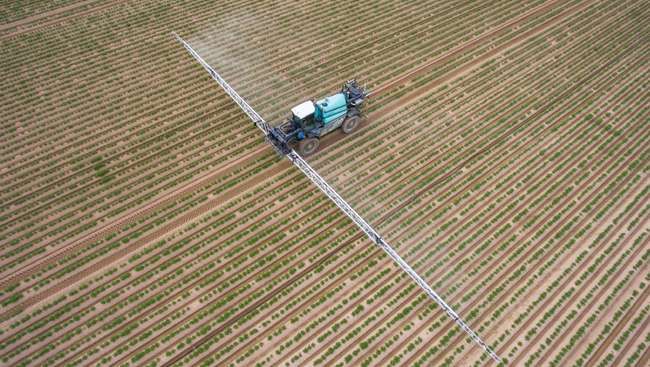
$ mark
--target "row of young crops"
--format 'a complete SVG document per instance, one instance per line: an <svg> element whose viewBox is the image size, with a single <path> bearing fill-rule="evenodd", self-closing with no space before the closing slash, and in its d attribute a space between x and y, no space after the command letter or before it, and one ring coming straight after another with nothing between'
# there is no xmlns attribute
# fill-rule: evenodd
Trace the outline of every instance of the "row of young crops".
<svg viewBox="0 0 650 367"><path fill-rule="evenodd" d="M328 146L312 162L399 250L503 355L522 363L586 361L599 355L617 357L615 345L633 345L625 351L633 364L644 350L639 323L647 306L644 284L647 235L645 124L647 119L644 58L648 50L635 35L643 32L647 9L639 1L555 2L551 4L507 2L492 4L439 3L433 16L428 2L370 4L353 30L343 6L317 14L318 3L304 3L299 16L317 18L333 37L317 49L307 42L319 32L310 29L296 36L288 26L296 12L264 3L245 3L213 25L238 37L210 37L192 42L266 116L278 118L292 103L337 87L342 75L359 75L379 85L468 40L490 30L538 5L546 6L544 13L451 58L398 93L383 95L370 106L370 122L358 133ZM205 2L186 7L185 14L144 2L123 7L90 23L62 28L72 37L89 26L95 31L88 48L103 39L116 45L126 17L141 21L150 33L136 33L117 53L98 46L98 64L80 66L81 70L99 69L102 63L126 70L100 93L112 98L87 117L90 99L72 108L85 121L59 134L61 141L24 153L34 164L4 163L11 204L4 206L2 272L4 281L1 350L3 362L41 363L220 364L431 364L483 358L422 293L296 172L273 156L242 116L165 33L196 13L194 30L213 22ZM436 86L390 115L379 107L424 86ZM436 80L483 56L487 63L438 89ZM37 111L24 119L35 128L34 142L48 136L33 120L44 116ZM508 49L518 34L541 27L520 46ZM595 333L622 324L619 341ZM134 95L148 92L145 106L157 105L153 116ZM292 39L291 57L273 50ZM222 53L247 62L219 65ZM162 18L152 21L143 16L157 7ZM57 29L49 39L54 50L63 30ZM139 58L161 60L153 64L131 63ZM166 89L165 80L174 80L179 89ZM494 49L505 51L497 59L488 58ZM52 75L65 76L65 64ZM128 101L128 109L110 110ZM567 13L557 25L552 17ZM624 331L639 337L624 339Z"/></svg>

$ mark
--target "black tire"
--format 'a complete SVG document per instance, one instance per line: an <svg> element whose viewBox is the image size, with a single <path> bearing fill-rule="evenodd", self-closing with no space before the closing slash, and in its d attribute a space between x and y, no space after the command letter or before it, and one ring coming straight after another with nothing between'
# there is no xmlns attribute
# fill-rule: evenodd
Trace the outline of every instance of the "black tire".
<svg viewBox="0 0 650 367"><path fill-rule="evenodd" d="M344 133L349 134L356 130L356 129L359 125L361 121L361 117L357 115L353 115L355 116L350 116L346 118L342 125L342 129Z"/></svg>
<svg viewBox="0 0 650 367"><path fill-rule="evenodd" d="M306 138L299 142L299 151L302 156L308 156L314 153L318 149L319 145L319 139L317 138Z"/></svg>

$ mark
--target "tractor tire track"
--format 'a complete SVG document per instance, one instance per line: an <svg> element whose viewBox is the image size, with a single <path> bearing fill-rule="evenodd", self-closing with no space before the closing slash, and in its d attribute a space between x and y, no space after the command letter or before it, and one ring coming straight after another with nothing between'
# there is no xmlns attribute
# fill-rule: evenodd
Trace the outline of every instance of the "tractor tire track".
<svg viewBox="0 0 650 367"><path fill-rule="evenodd" d="M134 270L138 266L156 255L157 254L150 254L149 256L140 260L140 262L131 265L130 269L123 269L123 272L114 276L106 281L108 284L120 278L120 276ZM221 203L212 201L212 204L209 202L194 211L195 216L203 215L206 210L210 210ZM191 238L204 231L208 228L212 226L212 222L206 225L198 228L189 233L184 235L184 239ZM122 301L132 294L142 291L144 289L133 289L130 293L123 295L122 299L117 301ZM261 220L252 223L246 224L247 225L239 230L245 231L259 223ZM183 267L183 265L177 265L173 268L170 268L165 275L168 275ZM191 260L192 263L207 253L205 251L195 255ZM129 284L125 284L111 291L113 293L129 286ZM169 260L167 258L161 258L155 265L162 264ZM90 304L77 313L83 314L85 310L89 309L94 304ZM74 302L82 298L90 293L90 291L78 297ZM255 182L251 182L245 183L242 185L253 185L258 184ZM283 185L281 183L275 185L274 190L279 188ZM244 204L238 208L233 209L233 211L238 211L246 205ZM150 295L148 299L153 299L158 293ZM248 210L253 211L258 210L259 206ZM8 339L3 339L0 343L5 343ZM239 189L233 189L232 192L236 193ZM268 172L265 172L265 178L268 178ZM237 234L234 234L225 240L228 240ZM202 279L212 274L210 273L205 275ZM289 225L287 225L285 230L289 230ZM242 255L240 255L231 260L235 260ZM31 325L39 321L41 320L35 320ZM290 191L298 189L297 187L289 190ZM226 266L225 265L217 269L218 270ZM192 283L193 286L199 283ZM184 290L186 290L192 287L190 286ZM173 231L168 231L165 233L169 233ZM238 188L242 186L239 184ZM211 206L210 207L206 209L207 206ZM267 202L266 206L269 206ZM248 253L251 250L247 250ZM201 267L198 264L197 267ZM47 315L43 316L47 318ZM28 329L31 326L27 326Z"/></svg>
<svg viewBox="0 0 650 367"><path fill-rule="evenodd" d="M383 39L388 39L396 34L406 30L409 30L409 32L412 32L412 28L410 25L399 29L395 32L384 37ZM266 96L269 96L273 94L273 90L271 88L267 88L267 90L265 93ZM418 24L422 24L426 22L430 18L424 18L424 19L417 23ZM323 63L316 65L315 68L322 67ZM364 46L361 46L361 47L349 52L357 51ZM100 134L96 135L99 136L103 136ZM277 57L280 58L280 56Z"/></svg>
<svg viewBox="0 0 650 367"><path fill-rule="evenodd" d="M595 248L588 258L573 271L578 274L582 273L591 260L595 257L597 253L604 250L605 246L613 240L615 235L619 233L624 223L631 218L634 213L641 210L642 205L637 205L627 217L613 228L612 232L607 235L599 246ZM499 348L500 353L505 353L520 336L525 330L529 329L531 323L535 321L537 317L529 316L526 321L520 327L518 326L516 331L508 336L508 341ZM620 210L624 205L625 200L623 200L600 222L608 223L613 215L613 212ZM610 261L608 258L591 277L595 279L601 276L603 270ZM544 310L555 298L550 296L539 308L535 315L540 316L540 310ZM565 287L557 288L553 293L553 297L559 295ZM572 296L572 299L566 304L571 306L575 305L574 301L577 296ZM627 193L627 198L634 196L634 192ZM592 307L590 305L581 312L586 312ZM623 244L630 242L628 237ZM581 316L578 320L582 318Z"/></svg>

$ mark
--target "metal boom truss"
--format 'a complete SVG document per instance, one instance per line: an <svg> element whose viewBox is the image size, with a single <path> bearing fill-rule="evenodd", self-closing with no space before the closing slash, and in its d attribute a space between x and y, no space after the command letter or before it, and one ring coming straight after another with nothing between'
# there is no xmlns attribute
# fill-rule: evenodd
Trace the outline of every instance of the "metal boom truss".
<svg viewBox="0 0 650 367"><path fill-rule="evenodd" d="M497 363L501 362L500 358L434 290L427 283L376 231L294 150L290 149L286 156L307 177L332 201L378 246L405 272L409 275L426 294L443 309L454 322ZM174 37L183 45L193 58L197 60L206 70L210 75L239 106L265 135L266 138L269 133L269 125L199 54L188 43L175 33L173 33ZM273 146L278 151L286 152L282 147ZM268 138L267 141L273 142Z"/></svg>

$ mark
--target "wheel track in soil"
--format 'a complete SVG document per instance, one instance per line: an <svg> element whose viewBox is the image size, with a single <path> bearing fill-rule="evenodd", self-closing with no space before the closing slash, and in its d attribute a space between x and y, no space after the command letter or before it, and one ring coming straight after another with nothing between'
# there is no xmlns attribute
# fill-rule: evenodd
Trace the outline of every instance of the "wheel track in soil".
<svg viewBox="0 0 650 367"><path fill-rule="evenodd" d="M133 218L133 220L136 220L138 218ZM333 142L333 141L332 140L332 142Z"/></svg>
<svg viewBox="0 0 650 367"><path fill-rule="evenodd" d="M517 27L529 19L550 11L560 2L564 0L555 0L547 3L503 24L497 28L470 41L465 44L455 48L446 54L414 69L376 88L371 94L380 96L388 90L397 86L406 84L410 81L429 71L435 66L467 51L475 48L481 45L491 38L497 36L506 30L513 27ZM559 20L583 8L597 0L590 0L569 9L550 19Z"/></svg>
<svg viewBox="0 0 650 367"><path fill-rule="evenodd" d="M643 290L642 294L637 299L633 305L625 314L625 315L608 334L607 338L603 341L596 351L587 362L586 366L594 366L599 359L615 338L620 334L621 330L638 311L641 306L645 304L650 292L648 285ZM647 270L647 264L643 267Z"/></svg>
<svg viewBox="0 0 650 367"><path fill-rule="evenodd" d="M613 277L607 281L606 285L601 287L597 293L592 299L587 307L580 309L580 316L569 321L570 325L562 332L562 337L554 339L552 345L556 347L559 342L567 341L563 337L574 328L579 325L576 323L585 318L586 314L605 293L611 291L611 286L617 278ZM551 326L558 326L556 323L570 308L575 306L575 300L583 293L586 285L593 284L590 282L584 282L580 287L552 318L551 320L542 327L533 340L538 342L540 338L548 332ZM642 229L642 226L637 226L633 232L627 236L621 245L621 249L627 249L630 243L638 238L637 236ZM645 247L641 244L625 262L625 264L619 269L628 269L634 261L638 261L638 256ZM522 359L526 357L533 347L538 346L529 341L513 361L521 362ZM614 258L609 258L601 265L599 265L599 270L592 275L593 281L600 277L605 269ZM542 358L538 365L541 365L551 356L549 352L540 357ZM632 214L633 214L643 206L643 203L639 203ZM562 289L558 288L559 291L564 291L569 284L564 284ZM607 237L610 242L616 232ZM548 351L554 351L559 349L548 348ZM529 319L528 325L534 320ZM599 246L598 251L605 246ZM560 293L556 291L554 296ZM545 305L551 302L547 300ZM648 242L647 237L644 243ZM620 229L621 225L616 227ZM620 249L617 253L621 253ZM622 296L622 292L618 297ZM556 301L558 299L550 299ZM627 218L630 219L631 215Z"/></svg>
<svg viewBox="0 0 650 367"><path fill-rule="evenodd" d="M503 294L500 300L495 302L491 302L492 306L483 312L483 316L476 319L476 322L483 322L485 317L486 317L493 312L495 307L503 301L503 297L507 295ZM549 250L540 261L537 262L529 272L536 270L537 267L547 261L552 252ZM586 219L590 219L586 217L575 227L563 237L565 238L571 238L568 236L573 236L577 231L578 226L581 226L585 224ZM463 309L466 311L474 307L479 300L480 302L480 298L475 298L476 299L467 306ZM619 174L625 166L634 160L634 156L629 159L617 170L617 174ZM592 192L588 198L586 198L586 202L593 200L593 196L594 196L598 193L597 189L596 191ZM505 277L509 275L507 271L499 277L496 282L502 282ZM456 338L449 348L455 347L458 343L464 341L460 339ZM576 207L569 216L574 216L577 212L580 207ZM525 278L521 278L514 286L521 286L521 284ZM544 242L548 240L550 234L548 234L539 242ZM622 184L617 187L618 191L626 183L625 180ZM537 317L543 310L539 310L533 317ZM544 224L540 222L540 225L534 228L537 230ZM531 231L527 238L535 232ZM604 203L597 208L601 209L604 204ZM552 216L553 213L551 213L546 217ZM529 253L533 251L535 249L530 249ZM531 256L528 254L524 256ZM517 265L515 264L513 267ZM509 269L512 271L513 269Z"/></svg>
<svg viewBox="0 0 650 367"><path fill-rule="evenodd" d="M536 317L527 317L526 322L519 327L518 326L516 331L508 336L508 342L499 347L501 353L505 353L523 332L530 327L531 323L535 321ZM641 205L637 205L629 215L619 224L612 228L613 231L606 236L600 245L592 251L597 253L604 250L607 244L611 242L616 234L619 234L620 227L628 221L637 210L640 210ZM578 266L577 271L579 273L583 272L586 265L590 261L591 261L596 254L592 253L585 261ZM552 297L546 300L539 308L544 310L554 298ZM621 209L624 205L624 199L611 211L614 212ZM592 278L596 278L600 276L605 266L601 266L599 270L594 274ZM610 221L613 214L611 213L607 215L602 223ZM553 296L558 295L565 288L559 288L553 292ZM634 192L632 191L627 194L627 198L634 196ZM608 264L610 260L605 260L604 264ZM629 239L627 237L624 243L626 243ZM576 298L575 294L572 299ZM568 304L572 304L572 302L568 302Z"/></svg>
<svg viewBox="0 0 650 367"><path fill-rule="evenodd" d="M403 301L401 307L410 303L415 299L417 295L415 294L410 297L404 301ZM490 252L491 252L489 248L488 250L485 251L485 255L475 260L474 259L474 263L479 263L483 260L484 256L489 256ZM348 352L344 351L343 351L339 353L339 358L346 353ZM475 212L483 208L488 205L486 204L481 207L473 211ZM389 315L383 319L382 322L384 322L387 320ZM419 310L426 306L422 304L418 310ZM477 182L473 182L467 187L470 187ZM483 240L489 235L489 234L490 233L486 234ZM433 258L431 262L435 261L438 259ZM464 256L462 255L458 257L456 257L457 261L460 257ZM414 316L417 312L417 309L413 314ZM497 245L494 245L493 248L497 247ZM468 255L467 254L467 250L464 255ZM332 359L337 361L337 358ZM498 225L494 227L497 229ZM415 331L414 335L418 333L416 332ZM371 330L366 333L373 331ZM462 192L462 190L459 191Z"/></svg>
<svg viewBox="0 0 650 367"><path fill-rule="evenodd" d="M420 356L419 354L415 354L408 359L407 362L412 363L414 363L416 358ZM402 342L399 347L396 348L396 350L401 350L405 347L404 346L408 340ZM531 317L527 319L526 323L530 323L536 319L532 316ZM602 270L598 270L594 275L594 277L595 277L599 276L602 272ZM538 315L543 311L546 309L542 307L535 313ZM472 352L472 348L470 345L470 348L465 355L466 358L468 354ZM499 352L501 356L503 352ZM600 248L597 250L596 251L600 251ZM516 329L520 331L520 328ZM418 331L422 332L422 329ZM608 239L611 239L611 235L610 238ZM415 334L418 335L420 334Z"/></svg>
<svg viewBox="0 0 650 367"><path fill-rule="evenodd" d="M444 83L451 77L458 78L483 63L484 58L492 58L497 55L522 43L527 40L540 34L570 16L584 9L587 5L592 4L598 0L591 0L577 5L564 11L539 25L527 31L507 42L505 45L497 47L478 58L469 62L452 73L444 76L430 83L431 88ZM427 93L428 88L420 88L408 93L402 97L403 103L420 98ZM393 111L400 108L399 103L391 104L385 107L389 111ZM435 67L436 62L429 67ZM520 22L517 23L517 27L520 23Z"/></svg>
<svg viewBox="0 0 650 367"><path fill-rule="evenodd" d="M302 346L300 345L297 347L295 347L296 350L302 348ZM480 177L476 180L479 180L483 177ZM472 183L468 186L471 186L475 183ZM441 204L441 208L443 206L445 206ZM480 210L480 208L475 209L478 210ZM454 200L452 199L454 198L450 199L450 200ZM414 224L417 225L417 223ZM292 354L291 352L290 354ZM462 193L462 190L461 191Z"/></svg>
<svg viewBox="0 0 650 367"><path fill-rule="evenodd" d="M424 350L422 349L417 353L414 354L406 361L410 363L421 357L421 355ZM431 340L439 340L442 335L443 331L439 331L439 332L432 336L427 339ZM455 344L465 339L460 340L456 339L454 343L449 346L444 347L446 350L450 350L454 348ZM461 312L466 311L472 307L476 302L480 300L480 298L476 298L474 302L470 305L464 308ZM419 335L422 331L423 327L421 327L414 331L414 335ZM487 313L484 313L484 316L488 314L494 310L488 310ZM433 318L441 316L437 313L436 316L429 316ZM541 224L534 228L536 229L541 226ZM519 282L526 279L521 278ZM501 277L508 275L509 274L503 273L506 274ZM454 297L455 301L458 297ZM479 321L483 320L479 317ZM539 313L543 310L538 310Z"/></svg>
<svg viewBox="0 0 650 367"><path fill-rule="evenodd" d="M231 103L230 99L224 99L220 102L223 102L219 105L227 106L229 103L231 106L231 107L235 108L237 107ZM60 151L64 151L69 147L64 147L60 149ZM165 134L163 133L159 133L159 134L155 136L161 136ZM99 136L99 137L103 136L99 133L94 136ZM110 143L108 143L103 146L110 146ZM119 95L119 91L115 93ZM213 86L209 87L212 88ZM269 91L270 92L266 94L268 94L271 92ZM193 93L196 94L198 93ZM238 111L240 110L235 110ZM188 124L183 124L186 125Z"/></svg>
<svg viewBox="0 0 650 367"><path fill-rule="evenodd" d="M645 350L641 358L639 359L635 365L635 367L641 367L645 366L647 361L650 360L650 349L647 345L645 348Z"/></svg>
<svg viewBox="0 0 650 367"><path fill-rule="evenodd" d="M330 141L333 142L333 141L334 140Z"/></svg>
<svg viewBox="0 0 650 367"><path fill-rule="evenodd" d="M225 194L216 196L216 197L201 205L196 209L188 212L173 220L169 223L140 238L134 243L130 244L128 251L132 252L147 244L151 238L157 238L181 226L190 220L202 215L206 212L219 206L221 203L220 199L228 200L239 194L237 189L225 190ZM64 284L58 284L56 290L48 288L44 292L22 302L17 306L4 313L2 318L6 318L11 314L19 312L20 308L25 308L44 300L59 291L72 284L66 284L73 278L69 278L63 281ZM265 171L263 176L261 173L248 179L246 183L240 185L245 187L253 185L258 181L264 178L268 173L275 174L279 170L286 165L281 165L270 169L270 172ZM87 270L92 270L94 272L101 270L101 268L96 268L94 263L86 266ZM123 238L129 238L128 234Z"/></svg>
<svg viewBox="0 0 650 367"><path fill-rule="evenodd" d="M0 288L4 288L10 284L29 277L37 273L43 268L71 254L81 250L102 237L126 225L136 222L147 215L155 212L158 208L163 207L207 184L215 179L231 173L235 170L238 165L255 158L259 158L270 151L266 145L262 145L257 149L216 169L201 175L187 185L182 186L144 205L133 210L113 221L108 221L98 229L84 236L80 239L70 243L66 246L62 246L53 251L47 252L22 265L20 270L10 274L0 281ZM94 220L98 222L106 218L99 217Z"/></svg>
<svg viewBox="0 0 650 367"><path fill-rule="evenodd" d="M229 323L221 325L218 329L214 330L214 335L216 335L230 326L235 322L238 321L235 319L231 319ZM182 355L178 355L174 357L178 359L171 359L173 360L168 363L174 363L174 361L179 359L184 357ZM363 237L362 235L358 235L357 237L353 238L353 240ZM294 281L289 281L285 287L283 288L285 288L293 282ZM269 295L268 299L269 299L276 294L275 293ZM258 306L253 306L255 307L250 308L249 312L245 314L250 313L250 310L252 310ZM446 178L442 178L441 182L446 180ZM191 348L196 350L196 346L195 346ZM277 293L278 293L283 289L279 289ZM262 303L264 303L266 299L265 300L264 298ZM434 182L435 185L439 182ZM401 209L398 207L394 209ZM453 172L448 175L455 173ZM188 353L192 352L190 350ZM240 317L242 316L237 316Z"/></svg>
<svg viewBox="0 0 650 367"><path fill-rule="evenodd" d="M102 205L109 207L104 209L105 214L92 217L94 221L105 221L109 218L116 217L116 211L126 212L117 218L118 222L138 211L146 210L146 203L144 208L137 204L144 200L142 196L164 202L165 197L176 195L176 192L187 187L174 187L173 182L181 177L193 174L196 181L206 182L206 176L210 176L210 172L206 172L210 166L216 166L212 169L219 172L224 168L230 168L231 164L224 157L211 161L210 155L205 153L203 147L195 147L193 152L184 154L183 159L187 159L187 155L199 155L199 164L192 171L184 173L181 168L175 167L173 172L169 172L169 166L179 165L178 161L168 161L156 167L149 173L156 176L157 183L150 184L137 177L129 181L121 182L121 190L135 185L135 192L142 191L141 196L121 197L120 207L110 208L110 204L106 204L106 198L112 195L112 191L105 190L101 197L91 198L92 205L96 207ZM59 233L51 233L58 231L51 229L37 238L55 237L46 245L57 246L56 251L76 245L79 237L87 237L97 235L90 228L74 227L76 221L88 215L87 211L79 213L79 207L83 208L84 203L77 203L75 208L68 212L71 218L61 220ZM26 260L27 264L22 266L29 268L38 263L48 254L35 253L30 260L29 251L38 253L38 248L26 250L16 254L12 254L13 249L7 249L7 258L3 260L3 267L14 268L16 264ZM257 146L256 141L249 141L247 145L240 147L236 147L234 151L229 152L230 156L236 151L243 152L248 148ZM6 274L1 284L5 285L14 279L18 274ZM29 247L33 247L37 241L30 238ZM261 153L262 148L258 147L255 153ZM197 185L192 180L189 185ZM23 234L19 234L16 238L20 238ZM141 161L133 164L140 165ZM62 241L64 244L55 244Z"/></svg>
<svg viewBox="0 0 650 367"><path fill-rule="evenodd" d="M463 220L459 221L450 226L448 233L453 233L466 223L468 219ZM468 232L463 236L454 240L457 242L462 242L468 238L473 232ZM475 228L481 228L490 218L485 216ZM424 249L420 250L409 256L418 258L423 255ZM479 184L481 177L471 182L472 185ZM476 195L482 195L488 189L484 188ZM440 238L441 242L445 242L444 240L449 238L449 235L444 237ZM521 179L525 176L525 172L519 175L517 179ZM529 198L524 200L524 203L529 203L533 199ZM503 218L500 222L501 225L505 224L506 221ZM483 235L483 240L487 239L487 235ZM433 258L438 261L441 258L439 257ZM452 266L456 264L456 261L449 265ZM501 163L503 164L507 163L507 160L505 160ZM503 204L502 203L501 208L503 208L507 205ZM568 170L565 169L561 172L565 172ZM540 165L544 162L539 162ZM424 220L419 220L420 223ZM485 206L480 207L484 208ZM569 128L567 127L565 130Z"/></svg>
<svg viewBox="0 0 650 367"><path fill-rule="evenodd" d="M228 266L228 264L236 260L236 259L242 255L238 255L227 263L220 266L215 269L210 269L211 272L203 275L200 279L193 281L189 284L183 287L183 289L176 291L170 296L173 299L201 283L206 278L210 276L214 273ZM210 289L205 292L189 300L183 300L184 304L180 307L181 309L191 304L203 296L207 293L211 292L214 289ZM163 305L168 300L164 300L159 302L144 314L145 315L155 311L157 307ZM268 269L265 268L258 270L255 274L248 275L251 280ZM273 261L273 263L280 262L291 255L291 252L282 256L282 258ZM235 286L231 286L230 289L236 288L240 288L245 281L243 281ZM113 332L119 331L127 325L123 325L111 331ZM197 233L202 231L211 225L208 225L196 231ZM313 209L306 215L310 215L317 211ZM292 225L289 224L284 229L288 230ZM101 340L101 339L92 344L94 345L98 344ZM155 298L155 295L151 295L148 299ZM259 259L254 259L247 262L254 262ZM126 294L123 298L127 298L131 294ZM168 272L172 273L176 270L173 269ZM247 228L255 224L256 223L251 223ZM290 191L300 188L292 188ZM313 239L318 236L314 236L309 239ZM200 253L197 258L203 256ZM183 268L182 264L178 267ZM100 338L108 337L106 335ZM231 278L234 274L229 275ZM142 292L141 288L138 292ZM231 237L235 236L234 233ZM273 237L274 235L269 236Z"/></svg>
<svg viewBox="0 0 650 367"><path fill-rule="evenodd" d="M628 92L627 95L620 98L621 99L625 98L628 95L632 93L630 92ZM600 156L604 155L604 153L601 153ZM500 224L506 223L502 221L502 223ZM565 172L567 171L565 168ZM502 352L504 351L499 351ZM525 325L527 325L526 323ZM638 110L637 111L638 113ZM619 140L620 142L620 139ZM611 215L610 216L611 218ZM484 238L485 240L485 237ZM547 301L548 303L548 300Z"/></svg>
<svg viewBox="0 0 650 367"><path fill-rule="evenodd" d="M150 174L159 176L159 181L153 188L148 190L145 194L149 194L158 190L163 190L166 186L170 186L170 180L177 179L178 176L182 176L182 171L178 167L170 174L168 168L178 163L178 161L157 162L157 165ZM206 174L199 172L207 167L215 162L206 161L205 154L201 155L201 151L205 149L204 147L195 147L190 153L184 153L185 156L200 155L199 161L204 160L203 164L194 169L194 173L199 173L199 177L188 183L187 185L193 184L195 180L199 180ZM103 201L111 195L111 191L103 190L100 189L93 192L86 192L85 196L90 198L90 200L94 206L109 205L114 202L107 203ZM125 170L133 170L144 164L144 161L154 159L163 152L159 151L145 157L144 160L139 160L129 164L124 169L117 172L111 172L110 175L123 174ZM62 224L57 227L63 227L68 226L85 213L75 213L85 206L83 203L77 203L71 208L66 209L72 216L68 222ZM96 183L93 179L89 184L85 185L74 191L63 195L64 198L73 197L80 191L87 191L101 186L101 178ZM145 186L148 184L141 181L142 177L132 177L134 178L122 177L126 181L121 182L119 187L123 188L131 186ZM256 144L254 138L248 141L244 141L243 146L236 146L231 150L225 153L225 155L239 154L243 152L248 148ZM61 197L53 199L42 207L39 207L21 215L20 217L16 217L16 221L24 219L31 216L42 209L53 206ZM130 197L125 199L124 197L119 197L113 200L118 202L121 207L127 206L141 199L137 197ZM11 264L27 254L20 254L12 258L2 260L7 264ZM65 233L56 237L57 240L79 230L79 228L74 228ZM108 218L115 209L111 211L112 212L97 218L99 219ZM140 208L129 208L126 212L133 212ZM23 234L18 233L12 238L21 238ZM191 137L180 143L184 143L197 137ZM171 146L162 150L167 151L175 147ZM92 197L92 194L103 193L98 196ZM47 236L52 230L40 236ZM222 165L229 166L226 160ZM5 283L7 282L4 278L1 282ZM161 196L160 193L155 196ZM47 222L45 226L50 225ZM220 167L215 168L217 171ZM219 158L215 160L218 162ZM164 190L162 195L164 197ZM262 148L258 148L260 151ZM84 231L82 230L82 236ZM121 198L122 202L119 201Z"/></svg>
<svg viewBox="0 0 650 367"><path fill-rule="evenodd" d="M588 342L588 339L584 338L580 338L582 339L577 342L577 345L566 355L565 360L570 360L574 358L576 354L584 344ZM597 327L599 322L603 322L602 318L601 320L596 320L596 324L592 326ZM602 317L607 317L607 310L602 314ZM649 235L648 229L645 229L645 235ZM610 311L616 305L612 304L610 307ZM648 238L647 236L644 243L648 243ZM580 315L580 318L584 318L585 315ZM645 264L644 267L647 268L649 264ZM588 308L591 309L592 305ZM647 247L643 248L647 250Z"/></svg>
<svg viewBox="0 0 650 367"><path fill-rule="evenodd" d="M229 151L223 153L222 158L211 158L217 149L208 148L195 144L189 150L173 153L181 157L175 160L166 158L162 161L158 161L155 166L135 176L118 178L125 180L118 184L117 190L123 191L127 189L141 194L141 196L123 196L112 199L118 202L119 206L107 208L107 201L113 194L115 187L109 190L99 190L93 193L87 193L86 197L90 203L74 202L63 208L63 220L57 218L49 222L35 225L45 229L25 243L20 245L5 247L1 256L0 267L12 267L30 255L29 249L16 253L12 253L18 247L43 243L47 246L55 246L66 247L87 237L103 229L75 227L76 222L88 215L88 207L95 208L106 213L93 217L95 221L107 221L107 219L117 217L115 213L120 211L124 212L116 221L142 209L136 205L147 196L153 196L150 200L155 201L166 195L173 195L175 191L181 188L175 188L173 182L189 174L196 175L194 181L204 181L205 176L209 176L206 167L214 166L213 171L220 171L231 166L226 157L243 153L259 144L255 139L244 141L240 146L228 146ZM193 167L191 171L185 171L178 166L192 157L200 164ZM11 236L7 236L7 241L24 239L25 227L16 229ZM29 267L45 255L37 252L25 267ZM139 161L128 165L130 170L147 163ZM149 176L154 176L157 182L151 183L142 179ZM57 214L48 214L40 213L41 217L35 220L47 218ZM6 280L10 275L5 274L0 284L11 282ZM55 212L62 208L51 206L49 210ZM261 153L262 147L257 147L254 152ZM153 153L148 159L154 159L157 154ZM253 153L247 153L243 156L248 156ZM99 193L99 197L92 195ZM240 157L233 160L239 161ZM219 146L220 140L215 146Z"/></svg>
<svg viewBox="0 0 650 367"><path fill-rule="evenodd" d="M276 175L281 171L289 167L288 162L286 164L282 163L257 174L250 178L246 179L246 183L240 184L235 188L225 191L223 195L219 195L198 206L197 208L186 212L182 215L165 224L161 227L138 239L136 243L129 244L129 248L124 248L118 252L121 254L117 257L117 252L109 255L108 257L113 260L107 263L104 259L100 259L99 263L90 264L85 266L83 278L75 274L58 283L55 287L49 288L42 292L22 302L11 309L4 312L0 315L0 320L4 320L14 314L18 313L22 309L29 307L42 301L59 292L87 276L101 270L105 267L142 247L167 233L172 232L183 225L217 207L223 203L239 195L239 187L251 187L256 185L256 183L266 177L272 177ZM173 202L177 198L183 195L185 192L177 196L168 198L167 203ZM70 252L56 254L61 258L67 256ZM136 222L137 218L124 223L126 225ZM191 191L191 187L186 190ZM105 264L101 266L98 264Z"/></svg>
<svg viewBox="0 0 650 367"><path fill-rule="evenodd" d="M8 22L0 25L0 31L4 31L11 28L15 28L20 26L25 25L38 20L60 14L69 11L73 10L80 7L92 4L99 0L85 0L79 2L57 8L47 11L39 13L20 19Z"/></svg>
<svg viewBox="0 0 650 367"><path fill-rule="evenodd" d="M92 139L88 145L94 147L88 151L82 151L88 147L82 146L79 150L61 158L67 160L52 166L46 162L32 171L20 171L22 181L11 184L16 178L13 177L5 180L3 188L7 200L3 203L3 207L19 206L11 209L21 209L30 204L28 199L39 193L45 193L52 188L59 188L63 184L69 184L74 179L81 180L94 173L94 164L88 157L84 162L84 167L66 175L55 178L47 175L57 171L71 170L69 161L76 155L82 154L89 157L102 154L102 162L118 161L122 156L129 158L139 150L145 149L138 154L145 157L137 159L136 162L143 162L156 156L155 153L167 151L198 137L205 136L219 129L223 130L231 126L233 122L241 119L241 111L226 103L216 103L212 105L206 105L199 109L194 108L176 109L173 114L168 114L163 118L168 119L176 118L181 115L193 115L188 121L171 127L167 124L166 129L160 130L145 137L143 141L121 150L117 150L105 156L103 150L116 146L115 137L103 137L110 142L98 145L96 141L99 137L89 137L88 140ZM183 138L178 142L158 150L151 148L152 144L170 135L178 137L177 133L184 133L206 117L209 112L217 110L219 113L216 117L220 119L220 123ZM172 102L172 104L179 102L181 98L188 99L199 97L209 88L205 86L204 90L195 91L185 94ZM31 191L24 193L19 196L13 191L17 188L25 189L26 184L36 186ZM43 180L36 182L29 182L28 176L33 173L41 173L38 177ZM152 127L144 127L128 135L137 137ZM3 226L14 223L31 212L27 212L18 217L4 222ZM117 167L117 165L107 167L118 173L125 171L129 167ZM60 151L65 152L78 146L77 142L73 142L70 146L62 147ZM238 135L248 130L242 127L238 130L234 130L232 135ZM40 160L44 157L36 157L25 163L25 167L32 165L34 160ZM49 202L41 203L36 209L46 207ZM115 136L122 136L125 131L118 131ZM7 172L20 170L21 166L7 171ZM51 152L50 156L54 156L60 152ZM226 141L226 135L219 137ZM45 172L40 172L36 170L41 169Z"/></svg>
<svg viewBox="0 0 650 367"><path fill-rule="evenodd" d="M208 223L208 224L204 226L192 231L189 235L185 234L184 237L186 238L190 238L212 226L212 223ZM175 293L170 296L173 298L177 296L200 283L203 278L193 282L182 290ZM130 293L119 296L120 300L114 301L118 303L125 300L132 294L142 292L144 289L134 289ZM244 228L241 228L241 231L247 231L251 227L259 223L261 220L255 221L257 222L247 224ZM165 275L168 275L183 267L183 265L175 264L176 267L172 269L167 269L168 273ZM113 293L131 285L129 284L124 284L108 293ZM77 313L83 314L85 310L88 310L96 304L91 304L85 307ZM138 266L139 262L138 264L132 264L129 269L121 269L125 272L131 271ZM149 296L144 301L155 298L158 294L163 293L164 289L159 292L155 294ZM105 282L110 283L114 280L118 279L123 273L121 273ZM191 260L194 261L198 258L203 256L206 251L204 251L197 255ZM170 260L164 258L159 260L158 259L158 263L165 263ZM226 265L223 265L219 268L212 270L216 272L226 267ZM155 256L157 254L149 254L150 257L145 258L141 261L145 261L151 257ZM213 208L207 208L205 209L199 209L200 212L204 212ZM233 237L237 234L232 234L225 240L229 240ZM259 207L256 207L249 210L250 211L254 211L259 210ZM292 188L287 191L294 191L300 188ZM239 255L234 258L230 260L232 261L237 259L241 256ZM282 184L278 184L274 189L278 189ZM196 266L200 268L205 266L206 264ZM46 330L38 334L41 335L48 331ZM257 274L261 273L263 269L255 273ZM11 353L14 349L7 351L7 353ZM64 322L72 318L70 317L63 321ZM212 273L204 275L206 277L212 274ZM288 224L285 229L288 230L289 228ZM39 321L40 320L35 320L32 324ZM1 343L3 343L8 339L4 339ZM141 274L141 275L137 277L143 276L147 274ZM270 205L268 202L264 206ZM310 214L314 212L316 210L312 210ZM219 203L211 205L215 206ZM249 262L253 261L254 260L249 260ZM233 209L236 211L239 209ZM158 306L154 306L155 309ZM121 329L117 329L118 332Z"/></svg>

